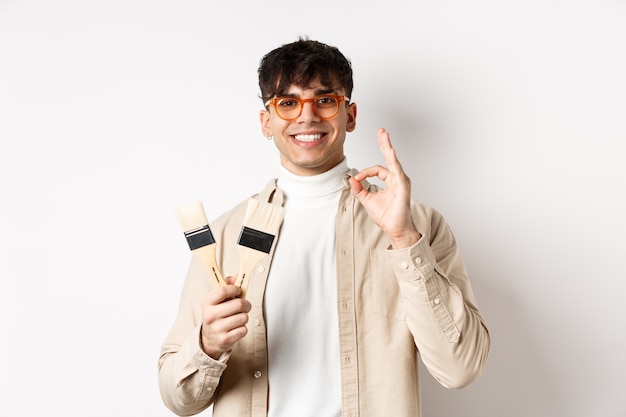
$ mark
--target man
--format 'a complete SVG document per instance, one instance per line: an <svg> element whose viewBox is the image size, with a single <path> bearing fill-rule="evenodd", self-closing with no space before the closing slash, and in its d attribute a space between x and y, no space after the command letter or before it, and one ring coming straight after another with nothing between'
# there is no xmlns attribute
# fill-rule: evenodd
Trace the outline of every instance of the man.
<svg viewBox="0 0 626 417"><path fill-rule="evenodd" d="M273 140L280 154L280 176L253 198L285 206L285 217L271 254L257 265L244 298L236 285L212 287L208 271L198 260L192 260L182 294L178 316L163 345L159 365L160 390L166 406L179 415L195 415L213 404L215 417L247 416L298 417L308 416L413 417L420 415L418 356L442 386L461 388L479 376L489 352L490 337L476 304L455 239L442 216L430 207L411 201L411 188L384 128L378 131L378 142L386 164L358 171L349 168L343 150L346 133L356 129L357 106L349 100L353 87L351 63L335 48L312 40L302 39L275 49L262 59L259 70L259 83L265 108L260 114L262 133ZM240 266L236 243L246 211L245 201L210 224L218 246L218 263L231 284ZM366 182L371 177L379 177L386 185L381 189Z"/></svg>

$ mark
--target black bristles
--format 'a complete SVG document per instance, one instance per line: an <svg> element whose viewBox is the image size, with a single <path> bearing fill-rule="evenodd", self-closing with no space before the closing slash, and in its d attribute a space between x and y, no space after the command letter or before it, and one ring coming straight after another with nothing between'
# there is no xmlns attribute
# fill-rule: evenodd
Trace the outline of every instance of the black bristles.
<svg viewBox="0 0 626 417"><path fill-rule="evenodd" d="M215 241L211 231L208 225L207 225L185 232L184 234L187 240L189 246L191 250L193 250L215 243Z"/></svg>
<svg viewBox="0 0 626 417"><path fill-rule="evenodd" d="M242 230L238 240L238 244L253 249L267 253L269 253L275 236L258 230L249 228L244 226Z"/></svg>

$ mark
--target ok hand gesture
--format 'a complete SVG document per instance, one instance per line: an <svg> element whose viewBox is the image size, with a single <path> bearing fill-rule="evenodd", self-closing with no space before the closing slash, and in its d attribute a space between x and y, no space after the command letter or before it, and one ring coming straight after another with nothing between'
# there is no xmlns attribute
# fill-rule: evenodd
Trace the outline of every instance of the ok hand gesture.
<svg viewBox="0 0 626 417"><path fill-rule="evenodd" d="M410 208L411 194L411 184L410 179L403 170L392 146L388 132L382 128L378 130L378 143L385 162L386 167L378 165L364 169L350 179L351 192L360 203L364 206L370 217L383 231L390 239L393 247L397 249L408 247L414 244L421 238L421 234L417 231L412 221ZM385 186L383 190L373 193L363 188L360 182L369 177L378 177L384 182Z"/></svg>

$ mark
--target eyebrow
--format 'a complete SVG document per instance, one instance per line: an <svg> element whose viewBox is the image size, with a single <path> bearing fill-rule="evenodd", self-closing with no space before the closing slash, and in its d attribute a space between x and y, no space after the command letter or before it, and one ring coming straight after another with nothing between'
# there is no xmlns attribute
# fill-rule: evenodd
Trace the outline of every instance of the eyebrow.
<svg viewBox="0 0 626 417"><path fill-rule="evenodd" d="M317 96L327 94L336 94L335 90L334 89L326 88L322 88L324 89L319 89L315 90L314 95L315 96ZM278 96L285 97L298 97L298 95L293 93L289 94L285 93L286 94L281 94Z"/></svg>

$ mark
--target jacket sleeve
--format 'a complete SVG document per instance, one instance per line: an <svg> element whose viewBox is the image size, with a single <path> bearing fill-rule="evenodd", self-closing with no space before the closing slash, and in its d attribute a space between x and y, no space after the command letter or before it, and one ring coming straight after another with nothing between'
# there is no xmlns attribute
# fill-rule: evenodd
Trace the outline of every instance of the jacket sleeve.
<svg viewBox="0 0 626 417"><path fill-rule="evenodd" d="M209 407L213 402L214 395L226 366L225 362L215 360L205 354L200 345L201 307L202 298L210 288L210 279L202 263L193 256L180 299L178 314L174 323L162 346L158 365L158 377L161 396L166 406L178 416L188 416L197 414Z"/></svg>
<svg viewBox="0 0 626 417"><path fill-rule="evenodd" d="M422 361L428 370L441 385L448 388L460 388L467 385L476 379L482 371L490 349L490 337L483 318L478 310L466 270L454 237L449 227L441 215L434 210L428 215L416 212L414 222L423 236L413 247L399 250L389 250L389 260L397 278L403 305L407 313L407 324L413 336ZM430 224L419 224L424 218L430 219Z"/></svg>

